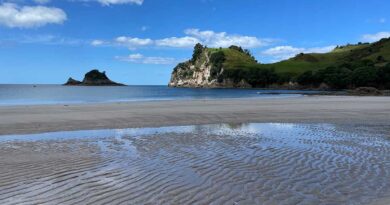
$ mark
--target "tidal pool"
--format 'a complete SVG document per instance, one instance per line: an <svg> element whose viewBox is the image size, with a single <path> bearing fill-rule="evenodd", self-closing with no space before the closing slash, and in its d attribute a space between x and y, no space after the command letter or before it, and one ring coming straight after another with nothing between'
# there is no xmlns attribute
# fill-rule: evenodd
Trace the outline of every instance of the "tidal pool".
<svg viewBox="0 0 390 205"><path fill-rule="evenodd" d="M228 124L149 128L60 132L26 135L16 135L0 136L0 204L360 204L381 203L385 204L390 195L390 128L385 126L333 124L300 124L251 123L247 124Z"/></svg>

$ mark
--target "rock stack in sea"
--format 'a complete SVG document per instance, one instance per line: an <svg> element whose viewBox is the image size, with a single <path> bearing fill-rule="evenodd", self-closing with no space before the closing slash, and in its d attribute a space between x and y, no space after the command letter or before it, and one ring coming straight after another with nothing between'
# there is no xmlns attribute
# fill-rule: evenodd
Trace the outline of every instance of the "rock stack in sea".
<svg viewBox="0 0 390 205"><path fill-rule="evenodd" d="M106 74L105 71L101 72L99 70L95 69L94 69L85 74L83 81L79 81L74 79L70 77L66 83L63 85L70 86L124 86L124 84L118 83L115 82L109 79Z"/></svg>

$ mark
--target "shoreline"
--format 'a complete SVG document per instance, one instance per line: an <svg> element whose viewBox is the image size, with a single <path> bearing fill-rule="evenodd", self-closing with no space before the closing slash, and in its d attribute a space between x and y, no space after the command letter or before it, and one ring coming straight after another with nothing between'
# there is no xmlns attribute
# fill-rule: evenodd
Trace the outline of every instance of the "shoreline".
<svg viewBox="0 0 390 205"><path fill-rule="evenodd" d="M384 93L378 95L378 94L355 93L351 92L354 90L324 90L306 89L300 91L308 91L308 93L296 92L283 93L281 92L269 92L265 93L257 92L257 96L248 97L210 98L199 99L195 98L179 98L143 99L127 100L92 102L65 102L46 103L40 102L41 103L23 104L0 104L0 108L3 107L41 106L63 105L65 106L74 105L94 105L107 104L130 103L135 103L156 102L179 101L202 101L225 100L232 100L249 99L253 100L272 99L286 98L307 97L325 96L340 97L390 97L390 90L379 90ZM236 89L259 90L268 91L274 89L267 89L245 88L233 88ZM233 89L231 88L206 88L209 89ZM184 87L174 87L181 89L189 89ZM294 89L286 89L286 91L294 91ZM204 89L202 88L189 88L191 89ZM269 97L260 97L266 95ZM280 97L273 97L278 96Z"/></svg>
<svg viewBox="0 0 390 205"><path fill-rule="evenodd" d="M229 123L247 123L251 122L260 123L264 122L271 123L344 123L390 125L390 97L370 97L362 96L358 97L348 96L306 96L294 98L262 98L258 99L250 98L207 100L156 101L142 102L98 103L93 104L45 105L0 106L0 135L27 134L62 131L110 129L153 127L191 125Z"/></svg>

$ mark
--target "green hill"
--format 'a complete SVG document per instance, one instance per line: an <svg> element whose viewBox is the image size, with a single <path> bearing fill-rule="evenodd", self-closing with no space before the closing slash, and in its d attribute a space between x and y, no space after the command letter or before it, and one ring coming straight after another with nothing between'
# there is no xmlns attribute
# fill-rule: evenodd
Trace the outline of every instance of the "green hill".
<svg viewBox="0 0 390 205"><path fill-rule="evenodd" d="M343 88L351 88L363 86L370 86L382 89L389 89L390 85L390 38L373 43L361 43L354 45L337 46L332 52L322 54L316 53L302 53L290 59L270 64L264 64L258 63L249 51L237 46L232 46L228 48L208 48L198 44L195 48L193 58L189 61L178 65L174 70L170 84L172 86L197 87L280 87L288 85L293 85L296 87L309 87L313 88L324 87L340 89ZM196 82L191 82L196 78ZM185 72L185 76L181 75Z"/></svg>
<svg viewBox="0 0 390 205"><path fill-rule="evenodd" d="M345 63L354 63L358 61L367 60L371 60L375 62L379 56L383 57L385 61L390 61L390 39L384 39L380 41L372 44L364 44L340 46L336 48L332 51L328 53L320 54L313 53L305 54L300 54L293 58L283 61L277 63L271 64L277 72L289 72L298 74L310 70L316 70L328 67L329 66L336 66Z"/></svg>
<svg viewBox="0 0 390 205"><path fill-rule="evenodd" d="M227 59L225 63L226 68L230 69L252 68L274 68L277 73L286 73L299 74L309 70L317 70L331 66L336 66L345 63L352 63L363 60L368 60L377 61L378 57L382 56L384 61L390 61L390 39L385 39L371 44L367 43L354 45L338 46L331 52L322 54L316 53L312 53L300 54L290 59L271 64L259 64L251 62L245 62L246 56L241 53L237 52L233 56L231 49L221 49L225 54ZM215 51L219 49L211 49ZM241 59L238 61L235 59Z"/></svg>

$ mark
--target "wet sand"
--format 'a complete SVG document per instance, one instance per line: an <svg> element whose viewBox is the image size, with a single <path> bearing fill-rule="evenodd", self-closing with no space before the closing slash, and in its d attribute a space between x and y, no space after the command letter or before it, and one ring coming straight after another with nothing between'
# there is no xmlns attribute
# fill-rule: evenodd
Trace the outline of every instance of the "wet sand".
<svg viewBox="0 0 390 205"><path fill-rule="evenodd" d="M236 99L214 100L196 100L116 103L98 104L60 105L16 106L10 106L0 107L0 135L8 134L37 133L53 131L120 128L141 127L149 127L183 125L220 123L255 122L277 122L346 123L378 124L390 125L390 97L362 97L340 96L311 96L309 97L263 99Z"/></svg>
<svg viewBox="0 0 390 205"><path fill-rule="evenodd" d="M232 124L113 130L63 132L20 136L1 136L0 141L0 204L260 204L264 205L273 204L377 204L385 205L390 193L390 127L373 125L301 124Z"/></svg>
<svg viewBox="0 0 390 205"><path fill-rule="evenodd" d="M15 106L0 107L0 204L266 204L360 204L387 205L390 198L390 97L351 97L311 96L282 99L239 99L172 101L65 105ZM247 122L266 122L263 124L247 124ZM177 127L162 127L160 126L194 125Z"/></svg>

